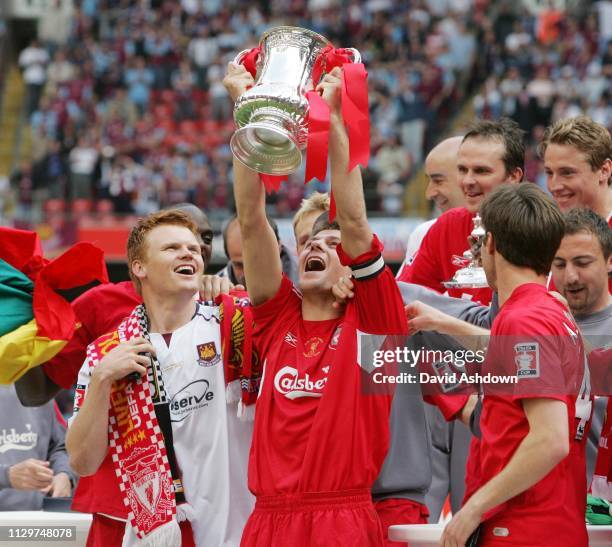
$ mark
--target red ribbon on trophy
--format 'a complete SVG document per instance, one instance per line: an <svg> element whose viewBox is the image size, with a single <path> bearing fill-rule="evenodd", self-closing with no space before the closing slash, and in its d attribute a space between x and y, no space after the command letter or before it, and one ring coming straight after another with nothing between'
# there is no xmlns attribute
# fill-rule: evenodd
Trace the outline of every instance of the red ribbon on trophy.
<svg viewBox="0 0 612 547"><path fill-rule="evenodd" d="M367 82L367 73L363 64L352 62L353 50L326 46L316 60L312 75L313 86L316 87L323 75L340 66L343 70L342 103L342 112L349 138L349 172L358 165L367 166L370 156L370 127ZM329 108L316 91L309 91L306 95L309 103L307 152L305 176L305 184L316 178L322 181L326 179L327 171L328 141L330 118ZM261 49L257 47L250 50L242 56L241 63L252 76L256 77L256 64ZM287 175L278 176L259 174L267 192L278 191L282 182L287 180ZM330 221L335 217L335 202L331 195Z"/></svg>

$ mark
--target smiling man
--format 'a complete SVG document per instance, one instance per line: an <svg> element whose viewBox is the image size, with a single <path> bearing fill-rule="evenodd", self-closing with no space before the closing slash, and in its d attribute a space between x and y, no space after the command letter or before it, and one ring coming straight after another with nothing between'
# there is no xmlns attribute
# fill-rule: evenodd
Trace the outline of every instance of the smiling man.
<svg viewBox="0 0 612 547"><path fill-rule="evenodd" d="M457 167L459 180L465 200L465 207L452 209L441 215L426 235L412 264L403 269L397 280L419 284L432 288L442 293L446 291L442 283L451 279L455 271L467 265L462 255L468 249L468 238L473 228L473 219L486 195L499 185L506 183L519 183L523 177L524 152L523 133L515 122L502 117L499 121L480 120L474 123L463 138L457 157ZM491 289L448 289L449 296L468 298L487 305L491 299Z"/></svg>
<svg viewBox="0 0 612 547"><path fill-rule="evenodd" d="M86 360L79 373L73 415L66 442L71 464L79 475L92 476L77 488L73 508L94 514L88 542L92 546L118 546L144 539L162 545L237 546L253 500L246 488L246 468L252 425L238 418L238 413L226 403L229 370L221 354L222 345L219 308L201 304L196 300L203 272L200 238L196 224L182 211L168 210L141 219L131 232L128 242L128 267L134 286L142 301L116 329L88 346Z"/></svg>
<svg viewBox="0 0 612 547"><path fill-rule="evenodd" d="M556 289L563 294L584 336L595 349L609 346L612 330L612 297L609 290L609 279L612 272L612 230L606 223L604 219L589 209L574 209L565 214L565 235L552 263L552 276ZM594 494L612 500L612 482L608 478L608 474L612 479L612 457L609 452L612 447L612 403L607 403L605 396L596 399L587 446L587 478L589 482L593 476L598 448L600 453L598 465L599 470L594 479L592 489ZM609 369L610 363L603 359L601 369L596 366L597 360L589 356L592 361L591 385L595 394L608 393L605 387L605 369ZM606 426L602 425L606 415L606 405L608 405Z"/></svg>
<svg viewBox="0 0 612 547"><path fill-rule="evenodd" d="M439 211L443 213L451 209L463 206L465 201L462 189L459 183L457 167L457 156L463 137L456 136L444 140L434 147L427 156L425 162L425 172L428 182L425 193L427 199L432 200ZM424 237L437 219L435 218L419 224L412 232L408 240L405 258L398 274L398 278L402 276L403 269L412 263Z"/></svg>
<svg viewBox="0 0 612 547"><path fill-rule="evenodd" d="M574 208L589 208L607 220L612 227L612 138L607 128L585 116L561 120L548 128L539 149L540 154L543 158L547 179L547 187L562 211L566 212Z"/></svg>

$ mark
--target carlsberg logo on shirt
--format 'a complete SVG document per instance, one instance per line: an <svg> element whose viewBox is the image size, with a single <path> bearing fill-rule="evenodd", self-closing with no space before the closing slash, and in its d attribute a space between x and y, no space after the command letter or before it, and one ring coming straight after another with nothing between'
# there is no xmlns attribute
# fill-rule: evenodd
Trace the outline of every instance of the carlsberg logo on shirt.
<svg viewBox="0 0 612 547"><path fill-rule="evenodd" d="M316 380L312 379L307 372L302 379L298 377L298 371L294 368L289 366L285 366L276 373L274 381L275 389L289 399L294 399L302 397L321 397L323 389L327 381L327 377ZM324 367L324 372L329 371L329 367Z"/></svg>
<svg viewBox="0 0 612 547"><path fill-rule="evenodd" d="M13 428L7 431L6 429L2 429L0 433L0 454L5 453L10 450L17 450L26 451L35 447L37 443L38 433L32 432L30 424L26 424L27 432L19 433Z"/></svg>

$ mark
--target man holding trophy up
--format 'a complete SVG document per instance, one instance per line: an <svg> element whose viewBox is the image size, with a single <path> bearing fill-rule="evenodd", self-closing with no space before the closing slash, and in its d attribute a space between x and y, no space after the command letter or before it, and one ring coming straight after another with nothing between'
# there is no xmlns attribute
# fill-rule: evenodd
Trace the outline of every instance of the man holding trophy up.
<svg viewBox="0 0 612 547"><path fill-rule="evenodd" d="M382 466L389 440L388 426L391 396L362 394L361 373L357 351L358 331L376 334L406 333L407 327L402 300L391 271L383 264L381 244L369 229L359 167L349 170L349 142L342 113L344 71L336 66L323 77L315 88L329 109L329 147L332 189L337 209L337 223L325 213L316 221L311 236L299 256L299 291L282 273L276 240L265 216L265 191L259 174L234 157L234 190L243 243L245 274L255 320L254 343L265 369L256 406L254 435L249 464L249 488L257 497L256 506L243 533L242 546L346 544L367 547L384 544L384 533L371 500L370 489ZM231 63L224 83L235 102L255 81L243 66ZM355 277L355 298L342 311L333 306L332 285L349 272ZM271 132L265 130L258 135L265 141L272 141Z"/></svg>

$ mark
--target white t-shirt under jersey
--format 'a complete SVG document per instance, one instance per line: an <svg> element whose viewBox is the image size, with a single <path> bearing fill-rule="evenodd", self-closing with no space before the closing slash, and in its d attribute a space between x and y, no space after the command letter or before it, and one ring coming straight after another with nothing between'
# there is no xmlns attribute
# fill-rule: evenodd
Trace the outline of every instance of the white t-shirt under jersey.
<svg viewBox="0 0 612 547"><path fill-rule="evenodd" d="M412 263L416 255L425 236L433 224L436 222L437 218L435 218L424 222L416 226L414 230L411 233L408 240L407 245L406 253L404 261L399 269L396 277L400 276L403 269Z"/></svg>

